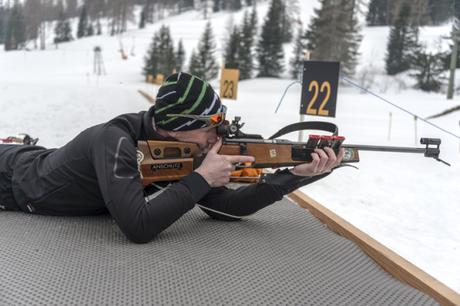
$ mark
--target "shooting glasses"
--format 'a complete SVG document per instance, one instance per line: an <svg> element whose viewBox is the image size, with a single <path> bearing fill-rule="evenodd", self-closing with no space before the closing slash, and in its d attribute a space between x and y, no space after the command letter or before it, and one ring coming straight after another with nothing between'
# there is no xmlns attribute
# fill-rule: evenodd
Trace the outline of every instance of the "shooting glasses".
<svg viewBox="0 0 460 306"><path fill-rule="evenodd" d="M182 114L167 114L167 117L177 117L188 118L201 121L205 123L207 128L208 127L216 127L224 123L227 109L226 105L222 105L221 110L222 111L215 114L209 115L204 115Z"/></svg>

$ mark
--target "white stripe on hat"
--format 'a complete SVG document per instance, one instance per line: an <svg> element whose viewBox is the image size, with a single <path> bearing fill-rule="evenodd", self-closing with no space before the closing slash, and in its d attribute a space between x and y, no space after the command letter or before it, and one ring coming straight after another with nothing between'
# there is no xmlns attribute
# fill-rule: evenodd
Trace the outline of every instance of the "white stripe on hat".
<svg viewBox="0 0 460 306"><path fill-rule="evenodd" d="M168 93L163 95L164 96L158 97L157 96L157 100L158 100L162 99L171 94L177 93L175 92L177 91L172 91Z"/></svg>

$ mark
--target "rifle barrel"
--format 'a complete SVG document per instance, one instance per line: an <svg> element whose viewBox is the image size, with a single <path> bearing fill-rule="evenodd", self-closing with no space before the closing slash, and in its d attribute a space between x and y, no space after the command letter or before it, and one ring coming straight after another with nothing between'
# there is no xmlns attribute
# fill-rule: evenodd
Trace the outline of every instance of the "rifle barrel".
<svg viewBox="0 0 460 306"><path fill-rule="evenodd" d="M345 148L361 150L366 151L378 151L389 152L410 153L426 153L426 148L401 147L385 146L362 145L344 145L341 147Z"/></svg>

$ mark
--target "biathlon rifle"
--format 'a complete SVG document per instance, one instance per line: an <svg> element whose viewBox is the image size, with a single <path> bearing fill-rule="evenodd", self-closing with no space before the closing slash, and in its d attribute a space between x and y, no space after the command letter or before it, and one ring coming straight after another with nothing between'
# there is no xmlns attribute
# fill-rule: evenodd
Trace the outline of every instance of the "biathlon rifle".
<svg viewBox="0 0 460 306"><path fill-rule="evenodd" d="M223 141L219 154L228 155L247 155L255 157L255 162L250 165L237 165L236 169L253 168L258 169L288 167L312 161L311 153L317 148L331 147L337 154L340 148L346 149L342 164L359 162L359 151L375 151L409 153L422 153L425 157L429 157L450 166L448 163L439 158L441 140L436 138L421 138L420 143L426 147L417 148L413 147L403 147L360 145L344 145L345 136L338 136L338 128L334 123L316 121L294 123L283 128L266 140L260 135L243 133L241 129L245 123L240 123L241 117L236 117L231 123L227 121L218 127L218 135L222 137ZM201 154L199 148L196 144L187 142L150 140L138 142L138 162L144 186L148 186L153 182L178 180L190 173L200 165L204 158ZM316 130L328 132L333 135L310 135L307 142L298 142L277 138L285 134L302 130Z"/></svg>

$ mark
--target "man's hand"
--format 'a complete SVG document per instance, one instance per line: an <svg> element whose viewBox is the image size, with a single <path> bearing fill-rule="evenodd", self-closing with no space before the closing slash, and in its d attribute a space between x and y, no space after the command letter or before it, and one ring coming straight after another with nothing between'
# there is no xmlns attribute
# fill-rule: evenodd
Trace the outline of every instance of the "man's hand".
<svg viewBox="0 0 460 306"><path fill-rule="evenodd" d="M201 175L207 182L211 187L218 187L226 185L230 180L231 173L235 170L235 165L239 163L254 162L255 158L251 156L233 155L219 155L218 152L222 145L222 141L220 138L212 147L208 153L200 166L195 171Z"/></svg>
<svg viewBox="0 0 460 306"><path fill-rule="evenodd" d="M311 154L312 158L313 158L312 162L298 165L294 167L291 171L294 175L303 176L314 176L330 172L341 163L344 155L344 150L342 147L339 151L338 156L330 147L326 147L323 149L315 149L315 152Z"/></svg>

